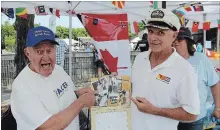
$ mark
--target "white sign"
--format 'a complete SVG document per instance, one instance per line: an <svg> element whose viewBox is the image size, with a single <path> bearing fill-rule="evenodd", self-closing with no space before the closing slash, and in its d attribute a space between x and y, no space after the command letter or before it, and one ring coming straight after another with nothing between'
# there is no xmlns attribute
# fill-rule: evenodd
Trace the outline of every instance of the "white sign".
<svg viewBox="0 0 220 130"><path fill-rule="evenodd" d="M211 41L206 41L205 44L206 44L206 48L211 48Z"/></svg>

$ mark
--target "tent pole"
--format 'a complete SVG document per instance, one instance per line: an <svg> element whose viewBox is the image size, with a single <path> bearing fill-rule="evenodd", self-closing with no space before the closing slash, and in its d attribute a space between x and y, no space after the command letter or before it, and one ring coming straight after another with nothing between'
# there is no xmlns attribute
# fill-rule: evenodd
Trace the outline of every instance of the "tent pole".
<svg viewBox="0 0 220 130"><path fill-rule="evenodd" d="M204 48L204 52L203 52L206 56L206 30L203 30L203 40ZM203 14L203 20L205 23L206 19L206 14Z"/></svg>
<svg viewBox="0 0 220 130"><path fill-rule="evenodd" d="M219 51L220 53L220 29L218 27L217 29L217 38L216 45L217 47L216 52L218 52Z"/></svg>
<svg viewBox="0 0 220 130"><path fill-rule="evenodd" d="M69 75L73 81L72 67L72 16L73 15L69 14Z"/></svg>

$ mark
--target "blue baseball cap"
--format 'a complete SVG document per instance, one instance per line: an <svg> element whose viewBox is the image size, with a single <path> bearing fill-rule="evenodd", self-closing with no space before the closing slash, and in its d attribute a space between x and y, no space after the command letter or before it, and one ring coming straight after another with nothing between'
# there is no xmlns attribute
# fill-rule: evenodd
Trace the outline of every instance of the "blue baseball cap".
<svg viewBox="0 0 220 130"><path fill-rule="evenodd" d="M53 32L48 28L41 26L37 26L39 27L36 27L28 31L26 42L26 47L32 47L43 41L50 41L51 43L59 45L55 40L55 36Z"/></svg>

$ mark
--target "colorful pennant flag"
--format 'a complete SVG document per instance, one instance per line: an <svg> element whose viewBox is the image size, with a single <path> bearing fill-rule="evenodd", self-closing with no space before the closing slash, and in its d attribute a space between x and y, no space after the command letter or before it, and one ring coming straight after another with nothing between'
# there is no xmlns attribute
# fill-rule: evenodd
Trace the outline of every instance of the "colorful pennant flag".
<svg viewBox="0 0 220 130"><path fill-rule="evenodd" d="M3 13L10 18L14 18L14 9L12 8L1 8L1 12Z"/></svg>
<svg viewBox="0 0 220 130"><path fill-rule="evenodd" d="M44 6L36 6L35 9L35 11L37 15L48 15L48 12L47 14Z"/></svg>
<svg viewBox="0 0 220 130"><path fill-rule="evenodd" d="M137 35L139 31L138 28L138 23L135 21L130 23L131 33L136 33Z"/></svg>
<svg viewBox="0 0 220 130"><path fill-rule="evenodd" d="M211 22L204 22L203 25L203 30L210 30L210 26Z"/></svg>
<svg viewBox="0 0 220 130"><path fill-rule="evenodd" d="M16 15L22 18L27 19L27 15L28 17L27 13L27 9L25 8L16 8Z"/></svg>
<svg viewBox="0 0 220 130"><path fill-rule="evenodd" d="M185 22L184 17L185 13L183 11L177 10L173 10L173 12L180 20L181 25L184 25Z"/></svg>
<svg viewBox="0 0 220 130"><path fill-rule="evenodd" d="M202 3L201 2L196 2L191 4L189 4L193 7L194 11L204 11L204 9L202 5L198 5Z"/></svg>
<svg viewBox="0 0 220 130"><path fill-rule="evenodd" d="M51 13L51 14L55 14L59 19L60 17L60 10L54 9L53 8L49 8L49 9Z"/></svg>
<svg viewBox="0 0 220 130"><path fill-rule="evenodd" d="M198 32L198 30L199 22L193 22L192 28L192 32Z"/></svg>
<svg viewBox="0 0 220 130"><path fill-rule="evenodd" d="M184 18L186 19L183 21L185 21L184 24L186 28L187 23L188 25L189 19Z"/></svg>
<svg viewBox="0 0 220 130"><path fill-rule="evenodd" d="M125 5L125 1L112 1L112 3L114 6L118 8L123 9Z"/></svg>
<svg viewBox="0 0 220 130"><path fill-rule="evenodd" d="M166 9L166 1L150 1L152 5L153 3L153 9L160 9L161 8Z"/></svg>
<svg viewBox="0 0 220 130"><path fill-rule="evenodd" d="M184 6L184 9L188 12L192 11L191 7L189 6Z"/></svg>
<svg viewBox="0 0 220 130"><path fill-rule="evenodd" d="M217 19L218 26L219 31L220 29L220 19L218 21Z"/></svg>
<svg viewBox="0 0 220 130"><path fill-rule="evenodd" d="M204 10L203 6L193 6L194 11L204 11Z"/></svg>
<svg viewBox="0 0 220 130"><path fill-rule="evenodd" d="M76 15L76 12L73 10L67 10L66 13L72 15Z"/></svg>

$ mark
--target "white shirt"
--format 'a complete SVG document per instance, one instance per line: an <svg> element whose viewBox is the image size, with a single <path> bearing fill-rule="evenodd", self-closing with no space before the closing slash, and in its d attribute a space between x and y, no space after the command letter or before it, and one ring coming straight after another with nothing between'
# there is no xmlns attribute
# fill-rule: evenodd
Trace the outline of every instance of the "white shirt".
<svg viewBox="0 0 220 130"><path fill-rule="evenodd" d="M27 65L21 72L14 81L12 87L11 101L11 105L12 113L16 120L17 124L17 130L34 130L40 126L52 116L65 109L76 100L76 96L74 92L75 88L74 84L69 76L60 66L57 65L56 64L52 74L48 77L44 77L32 71ZM64 130L79 130L79 118L78 115Z"/></svg>
<svg viewBox="0 0 220 130"><path fill-rule="evenodd" d="M140 53L136 58L133 66L132 75L132 98L137 96L146 98L150 102L155 106L161 108L173 108L182 107L186 111L192 114L198 115L200 111L199 104L199 97L197 85L197 77L191 65L177 53L175 49L171 55L166 61L152 69L150 64L149 57L150 51ZM131 105L132 113L132 130L177 130L177 126L179 121L164 117L143 113L139 111L133 101Z"/></svg>

